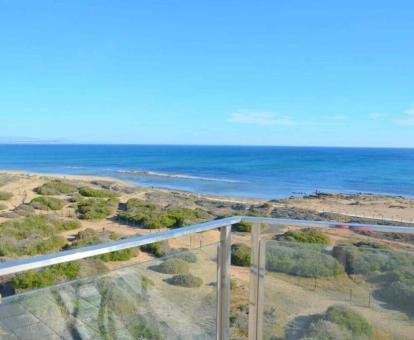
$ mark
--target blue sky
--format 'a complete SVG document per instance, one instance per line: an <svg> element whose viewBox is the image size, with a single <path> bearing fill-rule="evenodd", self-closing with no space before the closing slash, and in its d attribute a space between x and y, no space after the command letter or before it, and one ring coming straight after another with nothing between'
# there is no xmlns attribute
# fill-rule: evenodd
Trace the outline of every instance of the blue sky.
<svg viewBox="0 0 414 340"><path fill-rule="evenodd" d="M273 1L196 1L192 0L94 1L24 1L0 0L0 141L51 141L95 143L306 145L414 147L414 4L413 0L339 1Z"/></svg>

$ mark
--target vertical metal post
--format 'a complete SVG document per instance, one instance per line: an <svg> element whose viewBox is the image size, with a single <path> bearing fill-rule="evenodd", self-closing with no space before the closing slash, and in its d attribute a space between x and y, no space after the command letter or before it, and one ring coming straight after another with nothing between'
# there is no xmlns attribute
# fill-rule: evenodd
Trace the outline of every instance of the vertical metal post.
<svg viewBox="0 0 414 340"><path fill-rule="evenodd" d="M252 225L251 242L251 257L250 280L249 316L249 325L248 330L249 336L249 340L262 340L263 324L264 281L265 263L265 241L260 241L261 230L261 226L256 224Z"/></svg>
<svg viewBox="0 0 414 340"><path fill-rule="evenodd" d="M217 340L228 340L230 336L230 279L231 257L231 225L230 225L220 228L220 241L218 250L217 273L217 336Z"/></svg>

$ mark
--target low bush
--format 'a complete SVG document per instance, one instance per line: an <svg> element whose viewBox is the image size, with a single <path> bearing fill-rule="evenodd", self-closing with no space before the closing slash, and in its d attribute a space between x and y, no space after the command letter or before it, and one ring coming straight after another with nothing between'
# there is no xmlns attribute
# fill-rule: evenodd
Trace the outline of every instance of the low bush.
<svg viewBox="0 0 414 340"><path fill-rule="evenodd" d="M164 257L169 251L170 253L170 248L168 242L166 241L160 241L162 242L157 242L141 246L141 250L145 252L149 253L155 256L156 257Z"/></svg>
<svg viewBox="0 0 414 340"><path fill-rule="evenodd" d="M346 245L338 245L333 248L332 254L336 259L344 265L345 269L348 274L353 274L374 275L395 270L402 267L413 265L414 257L405 255L392 251L388 251L377 248L348 246Z"/></svg>
<svg viewBox="0 0 414 340"><path fill-rule="evenodd" d="M78 203L78 210L81 215L82 219L91 219L96 220L103 219L111 215L115 212L117 208L119 203L118 199L114 198L107 199L95 198L84 200Z"/></svg>
<svg viewBox="0 0 414 340"><path fill-rule="evenodd" d="M154 267L155 270L161 273L168 274L181 274L188 273L189 271L189 267L187 262L180 259L174 258L169 258L157 266Z"/></svg>
<svg viewBox="0 0 414 340"><path fill-rule="evenodd" d="M12 193L0 191L0 201L7 201L13 197L13 194Z"/></svg>
<svg viewBox="0 0 414 340"><path fill-rule="evenodd" d="M173 285L190 288L194 288L202 286L203 282L204 281L200 278L189 273L184 273L186 274L182 274L176 275L169 279L167 282Z"/></svg>
<svg viewBox="0 0 414 340"><path fill-rule="evenodd" d="M345 328L351 331L354 336L371 336L373 331L371 326L368 322L362 315L350 308L344 305L335 305L328 308L325 315L325 319L336 324Z"/></svg>
<svg viewBox="0 0 414 340"><path fill-rule="evenodd" d="M62 209L65 205L65 201L62 200L57 198L51 197L43 196L41 197L37 197L32 200L30 204L36 209L43 210L58 210Z"/></svg>
<svg viewBox="0 0 414 340"><path fill-rule="evenodd" d="M107 242L111 240L117 240L121 237L115 233L106 231L98 232L93 229L88 228L83 230L76 234L75 239L71 245L66 248L72 249L100 243ZM105 262L114 261L126 261L136 256L138 252L138 248L129 248L131 249L126 249L108 253L101 255L95 257Z"/></svg>
<svg viewBox="0 0 414 340"><path fill-rule="evenodd" d="M130 222L136 224L141 227L150 229L171 228L176 228L195 223L207 217L203 211L196 209L195 210L182 208L160 208L153 204L149 204L138 199L133 198L133 199L128 200L126 207L126 211L123 211L118 214L119 219L126 222Z"/></svg>
<svg viewBox="0 0 414 340"><path fill-rule="evenodd" d="M329 245L330 241L329 237L325 235L318 230L311 228L307 228L300 230L290 230L281 235L277 235L275 239L281 241L290 241L303 243L320 244Z"/></svg>
<svg viewBox="0 0 414 340"><path fill-rule="evenodd" d="M18 220L5 222L0 224L0 256L17 256L41 254L60 250L66 243L65 239L56 235L60 232L67 230L71 230L80 227L79 221L73 220L62 220L45 215L38 215Z"/></svg>
<svg viewBox="0 0 414 340"><path fill-rule="evenodd" d="M98 258L103 261L106 262L115 261L113 262L120 261L127 261L136 256L137 256L138 252L138 248L128 248L130 249L126 249L108 253L99 256Z"/></svg>
<svg viewBox="0 0 414 340"><path fill-rule="evenodd" d="M143 339L160 340L164 339L160 332L156 327L152 327L145 319L141 318L138 319L140 320L132 322L128 327L128 330L131 335L134 339Z"/></svg>
<svg viewBox="0 0 414 340"><path fill-rule="evenodd" d="M79 192L82 196L86 197L101 198L114 198L119 197L119 194L113 191L104 189L96 189L89 187L83 187L79 189Z"/></svg>
<svg viewBox="0 0 414 340"><path fill-rule="evenodd" d="M373 339L374 330L370 324L361 314L347 306L343 305L334 305L329 307L324 314L314 316L308 324L304 326L302 339L342 339L346 340L359 339Z"/></svg>
<svg viewBox="0 0 414 340"><path fill-rule="evenodd" d="M18 275L13 279L12 284L15 289L20 290L32 289L36 288L40 288L71 280L75 279L79 273L80 266L79 262L69 262L69 263L54 265L40 271L29 271Z"/></svg>
<svg viewBox="0 0 414 340"><path fill-rule="evenodd" d="M232 231L241 232L251 232L252 224L248 222L244 221L241 221L241 222L234 224L232 228L234 230Z"/></svg>
<svg viewBox="0 0 414 340"><path fill-rule="evenodd" d="M266 249L266 268L268 271L285 273L291 275L313 278L335 276L344 272L344 270L340 263L333 257L325 253L324 248L320 246L285 242L286 243L272 242L268 242Z"/></svg>
<svg viewBox="0 0 414 340"><path fill-rule="evenodd" d="M189 250L185 248L179 248L181 249L174 250L171 255L172 257L180 259L189 263L193 263L197 262L197 258L195 254Z"/></svg>
<svg viewBox="0 0 414 340"><path fill-rule="evenodd" d="M413 303L414 299L414 270L412 266L408 267L396 268L396 269L381 277L382 281L382 287L379 291L379 296L389 303L391 305L395 306L401 310L406 312L410 314L410 315L414 315L414 307Z"/></svg>
<svg viewBox="0 0 414 340"><path fill-rule="evenodd" d="M231 264L237 266L248 267L250 266L251 256L251 248L246 245L242 243L237 243L239 244L233 244L231 247Z"/></svg>
<svg viewBox="0 0 414 340"><path fill-rule="evenodd" d="M71 194L77 191L79 189L74 185L69 183L61 180L56 179L43 184L39 187L37 187L34 191L41 195L66 195Z"/></svg>
<svg viewBox="0 0 414 340"><path fill-rule="evenodd" d="M0 203L0 210L4 210L8 208L7 205Z"/></svg>

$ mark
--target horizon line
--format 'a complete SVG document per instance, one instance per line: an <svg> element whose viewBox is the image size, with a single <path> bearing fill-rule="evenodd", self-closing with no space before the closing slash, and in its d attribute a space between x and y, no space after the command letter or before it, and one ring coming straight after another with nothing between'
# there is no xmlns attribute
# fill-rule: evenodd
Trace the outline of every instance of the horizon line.
<svg viewBox="0 0 414 340"><path fill-rule="evenodd" d="M414 149L414 146L360 146L316 145L278 145L256 144L194 144L172 143L110 143L88 142L69 142L65 143L41 142L0 142L0 146L53 146L51 145L60 146L133 146L186 146L209 147L260 147L267 148L276 147L299 148L343 148L366 149Z"/></svg>

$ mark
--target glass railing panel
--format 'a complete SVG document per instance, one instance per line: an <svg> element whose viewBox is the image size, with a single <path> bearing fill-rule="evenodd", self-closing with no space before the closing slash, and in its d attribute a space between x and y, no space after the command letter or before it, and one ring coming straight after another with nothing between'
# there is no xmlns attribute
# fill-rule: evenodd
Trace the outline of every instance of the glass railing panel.
<svg viewBox="0 0 414 340"><path fill-rule="evenodd" d="M0 305L0 337L10 339L56 339L184 339L188 338L211 339L216 338L216 321L217 251L218 247L216 243L185 251L177 251L166 257L114 270L108 273L88 278L79 279L72 282L24 293L3 299Z"/></svg>
<svg viewBox="0 0 414 340"><path fill-rule="evenodd" d="M372 239L365 235L354 235L340 229L339 233L329 234L329 241L325 244L307 243L291 241L263 240L260 246L265 248L264 265L266 269L264 281L263 329L263 338L268 339L405 339L412 338L414 330L414 248L408 244L402 244L398 247L393 243L388 243L383 239Z"/></svg>

